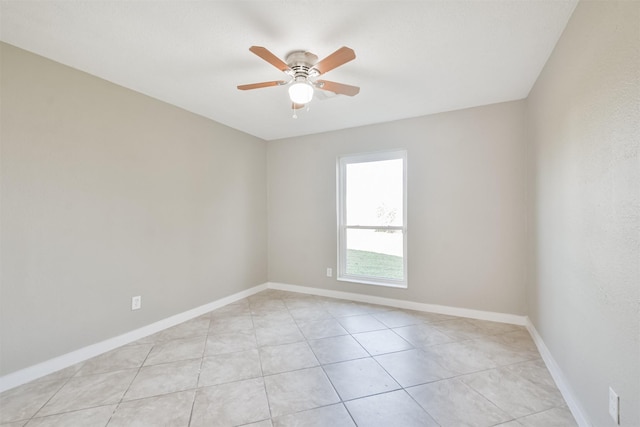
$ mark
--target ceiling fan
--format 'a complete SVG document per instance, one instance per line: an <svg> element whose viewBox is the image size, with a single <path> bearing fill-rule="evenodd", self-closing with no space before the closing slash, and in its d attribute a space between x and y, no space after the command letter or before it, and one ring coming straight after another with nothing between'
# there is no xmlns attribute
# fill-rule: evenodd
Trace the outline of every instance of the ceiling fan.
<svg viewBox="0 0 640 427"><path fill-rule="evenodd" d="M250 46L250 51L288 75L291 79L240 85L236 87L240 90L248 90L274 86L290 85L289 90L289 95L292 102L292 109L301 109L313 98L315 88L349 96L353 96L359 93L359 87L323 80L317 80L318 77L356 58L355 52L347 47L342 47L320 61L315 54L304 51L295 51L286 56L286 61L281 60L267 49L260 46Z"/></svg>

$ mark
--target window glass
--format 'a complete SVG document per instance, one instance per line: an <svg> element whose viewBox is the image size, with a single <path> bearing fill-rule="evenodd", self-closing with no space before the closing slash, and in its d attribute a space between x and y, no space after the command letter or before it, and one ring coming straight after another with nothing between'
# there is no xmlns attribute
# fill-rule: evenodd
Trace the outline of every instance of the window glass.
<svg viewBox="0 0 640 427"><path fill-rule="evenodd" d="M338 280L401 287L407 287L406 270L406 152L402 151L343 156L338 162Z"/></svg>

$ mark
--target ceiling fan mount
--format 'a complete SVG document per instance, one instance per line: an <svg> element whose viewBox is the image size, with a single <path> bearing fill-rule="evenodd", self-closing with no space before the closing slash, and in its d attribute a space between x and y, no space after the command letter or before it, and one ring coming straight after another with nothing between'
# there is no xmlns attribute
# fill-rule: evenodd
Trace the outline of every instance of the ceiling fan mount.
<svg viewBox="0 0 640 427"><path fill-rule="evenodd" d="M291 74L294 79L301 78L307 79L310 77L314 77L319 75L318 70L313 69L313 65L318 62L318 57L314 53L303 51L295 51L288 54L285 61L292 71L292 72L286 74Z"/></svg>
<svg viewBox="0 0 640 427"><path fill-rule="evenodd" d="M318 57L313 53L305 51L293 51L287 55L284 62L267 49L260 46L252 46L249 50L282 71L290 77L290 79L242 85L237 86L238 90L248 90L274 86L291 85L289 92L293 109L303 108L312 99L315 88L349 96L354 96L359 93L359 87L323 80L317 80L316 78L356 58L355 52L347 47L342 47L319 62Z"/></svg>

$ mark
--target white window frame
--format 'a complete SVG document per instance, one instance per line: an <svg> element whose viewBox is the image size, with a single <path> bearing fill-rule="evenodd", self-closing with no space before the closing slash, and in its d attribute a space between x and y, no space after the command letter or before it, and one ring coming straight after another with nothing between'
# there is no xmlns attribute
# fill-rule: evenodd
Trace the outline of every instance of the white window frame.
<svg viewBox="0 0 640 427"><path fill-rule="evenodd" d="M407 253L407 155L407 150L394 150L369 153L353 154L337 157L337 240L338 246L337 250L338 258L337 264L338 268L337 280L342 281L399 288L408 288ZM354 224L346 224L346 168L348 164L393 160L402 159L403 163L403 211L402 226L385 226ZM369 276L349 275L346 271L346 234L348 229L384 229L401 231L403 236L403 280L398 280Z"/></svg>

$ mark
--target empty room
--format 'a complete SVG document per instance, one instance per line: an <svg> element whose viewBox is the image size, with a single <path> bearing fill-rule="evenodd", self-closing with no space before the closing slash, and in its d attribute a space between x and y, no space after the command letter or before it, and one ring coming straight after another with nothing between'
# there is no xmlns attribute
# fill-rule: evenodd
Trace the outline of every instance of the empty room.
<svg viewBox="0 0 640 427"><path fill-rule="evenodd" d="M230 1L0 0L0 427L87 426L309 426L640 427L640 2L629 0Z"/></svg>

